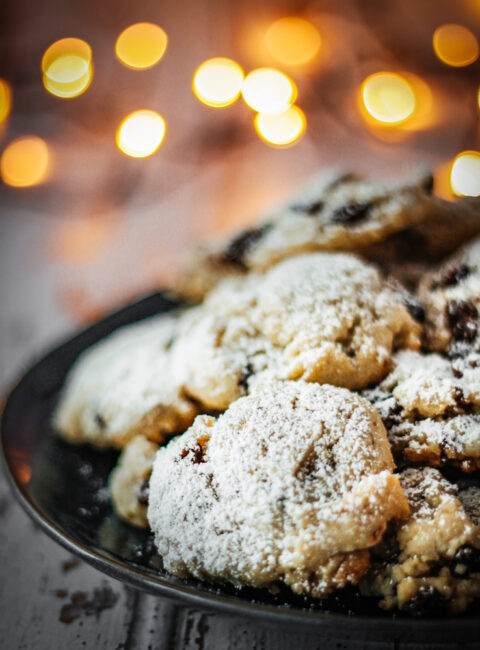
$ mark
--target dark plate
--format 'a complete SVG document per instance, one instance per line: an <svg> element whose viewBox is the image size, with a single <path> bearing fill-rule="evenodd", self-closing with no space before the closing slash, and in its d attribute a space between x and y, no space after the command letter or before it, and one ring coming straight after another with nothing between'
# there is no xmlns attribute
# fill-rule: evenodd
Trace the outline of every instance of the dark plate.
<svg viewBox="0 0 480 650"><path fill-rule="evenodd" d="M65 375L80 352L118 327L173 308L175 304L159 293L147 297L102 320L54 350L31 368L12 391L5 406L2 421L2 444L3 458L14 492L27 513L57 542L107 574L148 592L188 603L202 609L213 610L254 619L258 622L298 628L299 632L315 629L322 634L337 638L376 641L410 641L418 643L475 641L480 631L480 622L477 612L455 619L447 617L413 619L382 613L372 600L359 597L355 590L347 590L339 597L333 597L325 601L315 601L294 596L287 590L275 596L264 590L238 589L228 586L213 586L193 580L179 580L164 572L154 550L151 537L147 532L137 530L118 520L112 512L105 487L107 477L116 460L116 453L98 451L85 447L73 447L55 437L51 424L51 416Z"/></svg>

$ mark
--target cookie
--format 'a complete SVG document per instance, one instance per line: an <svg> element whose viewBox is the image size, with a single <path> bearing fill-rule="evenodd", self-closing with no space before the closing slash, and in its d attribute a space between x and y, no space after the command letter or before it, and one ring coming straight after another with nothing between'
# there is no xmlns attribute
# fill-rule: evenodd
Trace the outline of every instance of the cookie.
<svg viewBox="0 0 480 650"><path fill-rule="evenodd" d="M397 353L394 358L394 369L377 387L364 391L363 395L372 402L379 412L386 427L394 455L400 461L438 466L449 464L468 472L480 469L480 367L469 367L465 360L453 361L434 353L424 354L415 351L405 350Z"/></svg>
<svg viewBox="0 0 480 650"><path fill-rule="evenodd" d="M322 250L354 251L380 241L388 235L424 219L431 207L430 195L433 181L431 174L423 171L416 171L403 181L376 182L364 179L352 173L330 171L317 174L294 198L254 226L237 234L226 243L216 243L196 253L191 260L184 277L176 291L192 300L199 300L219 281L226 275L239 274L249 270L265 270L285 258L301 253Z"/></svg>
<svg viewBox="0 0 480 650"><path fill-rule="evenodd" d="M467 241L480 233L480 199L468 197L461 198L454 202L445 201L437 197L430 197L430 207L423 220L407 228L392 234L380 242L359 250L359 254L366 258L379 264L388 273L399 274L403 277L420 279L420 274L446 256L450 254Z"/></svg>
<svg viewBox="0 0 480 650"><path fill-rule="evenodd" d="M426 344L431 350L448 352L451 356L464 356L471 351L480 351L480 239L477 239L462 250L435 272L426 275L420 283L418 294L426 309Z"/></svg>
<svg viewBox="0 0 480 650"><path fill-rule="evenodd" d="M155 456L159 445L138 434L127 443L120 456L116 466L110 475L108 486L114 508L118 516L135 526L143 528L148 527L147 514L149 482Z"/></svg>
<svg viewBox="0 0 480 650"><path fill-rule="evenodd" d="M224 409L235 399L248 392L248 386L259 374L269 371L270 375L283 379L300 379L358 389L383 378L390 368L392 350L401 347L419 347L421 326L410 313L409 309L418 317L405 295L387 287L376 270L350 254L332 253L311 253L284 260L264 274L250 274L244 278L222 282L209 296L203 304L191 310L189 317L184 322L174 345L174 364L185 368L185 391L210 408Z"/></svg>
<svg viewBox="0 0 480 650"><path fill-rule="evenodd" d="M180 385L172 379L170 350L177 328L176 317L162 315L148 319L136 324L123 327L90 348L79 357L70 371L54 417L54 424L59 433L70 442L91 444L98 447L123 447L135 434L142 433L155 442L161 441L164 436L185 430L190 425L198 411L197 405L184 395Z"/></svg>
<svg viewBox="0 0 480 650"><path fill-rule="evenodd" d="M408 519L391 524L381 544L372 551L372 567L361 583L360 589L364 594L382 597L380 606L387 609L396 607L403 611L414 614L438 614L444 611L455 613L463 612L473 599L480 596L480 539L479 516L480 488L471 487L463 491L443 478L437 470L430 468L419 469L408 469L402 473L400 479L409 503L411 514Z"/></svg>
<svg viewBox="0 0 480 650"><path fill-rule="evenodd" d="M180 577L194 576L200 579L221 581L257 587L271 587L280 580L290 586L294 592L322 598L333 590L358 581L369 566L369 548L379 541L389 520L408 515L408 508L397 478L392 472L394 465L383 425L375 410L362 398L344 389L301 382L271 382L256 387L251 394L236 401L219 417L198 416L190 429L158 451L151 479L148 518L166 570Z"/></svg>

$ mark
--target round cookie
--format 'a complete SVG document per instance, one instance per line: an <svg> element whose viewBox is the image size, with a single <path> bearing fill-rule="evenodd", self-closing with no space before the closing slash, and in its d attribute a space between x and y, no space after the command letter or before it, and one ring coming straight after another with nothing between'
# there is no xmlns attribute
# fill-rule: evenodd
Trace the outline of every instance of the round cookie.
<svg viewBox="0 0 480 650"><path fill-rule="evenodd" d="M394 370L375 388L366 390L362 394L372 402L379 412L386 427L394 455L409 462L439 466L446 463L457 466L464 471L480 470L480 368L470 367L462 360L451 361L436 354L424 354L406 349L394 355Z"/></svg>
<svg viewBox="0 0 480 650"><path fill-rule="evenodd" d="M447 351L453 356L463 356L472 350L480 351L480 239L477 239L444 265L438 271L426 275L420 283L418 295L426 309L426 341L429 348L438 351Z"/></svg>
<svg viewBox="0 0 480 650"><path fill-rule="evenodd" d="M259 224L237 234L226 243L215 243L197 251L188 264L185 275L177 287L177 293L191 300L198 301L219 281L227 275L240 274L248 270L265 270L285 258L305 252L324 250L354 251L380 241L388 235L424 219L431 211L431 192L433 180L431 174L422 170L411 173L408 178L398 181L377 182L363 179L355 174L333 170L317 174L290 201L262 220Z"/></svg>
<svg viewBox="0 0 480 650"><path fill-rule="evenodd" d="M473 487L463 490L445 480L437 470L430 468L418 469L408 469L402 473L400 479L411 510L410 517L400 522L392 523L380 545L372 551L372 567L359 585L361 590L366 595L382 597L381 607L388 609L396 607L406 612L416 614L438 614L445 610L454 613L463 612L474 598L480 597L480 539L479 516L480 488Z"/></svg>
<svg viewBox="0 0 480 650"><path fill-rule="evenodd" d="M136 324L123 327L91 347L79 357L70 371L54 417L54 424L59 433L70 442L91 444L98 447L123 447L135 434L142 433L154 441L161 441L163 437L184 430L190 425L198 411L198 407L184 395L179 384L172 378L170 350L178 326L176 317L162 315L147 319Z"/></svg>
<svg viewBox="0 0 480 650"><path fill-rule="evenodd" d="M118 516L135 526L143 528L148 527L147 514L149 480L153 465L155 455L159 447L156 443L150 441L142 435L137 435L129 441L123 450L115 467L110 475L108 485L113 505Z"/></svg>
<svg viewBox="0 0 480 650"><path fill-rule="evenodd" d="M421 327L410 315L404 294L387 287L376 270L350 254L330 253L311 253L285 260L263 274L250 274L244 278L222 282L211 294L203 304L193 309L183 322L173 350L174 366L182 367L185 391L210 408L222 409L247 392L250 384L263 374L283 379L300 379L357 389L379 380L389 371L392 351L398 347L418 347Z"/></svg>
<svg viewBox="0 0 480 650"><path fill-rule="evenodd" d="M270 586L282 580L297 593L323 598L333 590L358 581L370 565L368 548L379 541L390 518L407 516L408 508L397 478L392 472L394 466L384 428L377 413L366 401L344 389L301 382L265 382L249 395L236 401L218 419L199 415L190 429L158 452L151 477L148 516L158 550L168 571L181 577L191 575L201 579L231 582L236 585Z"/></svg>

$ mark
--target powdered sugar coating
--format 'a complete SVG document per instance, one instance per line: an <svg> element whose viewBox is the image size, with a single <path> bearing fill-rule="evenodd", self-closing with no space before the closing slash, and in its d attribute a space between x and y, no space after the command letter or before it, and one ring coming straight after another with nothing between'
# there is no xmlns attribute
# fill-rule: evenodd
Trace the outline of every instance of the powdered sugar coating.
<svg viewBox="0 0 480 650"><path fill-rule="evenodd" d="M299 382L272 382L256 387L249 396L237 400L216 420L207 416L198 416L190 430L158 451L151 480L148 518L166 569L176 575L228 581L238 584L265 586L282 579L296 592L321 597L349 582L356 582L368 566L368 548L378 542L390 518L405 516L408 511L396 477L391 474L393 463L385 432L378 415L364 400L344 389Z"/></svg>
<svg viewBox="0 0 480 650"><path fill-rule="evenodd" d="M411 462L420 462L436 466L448 462L456 465L465 471L472 471L480 467L480 372L478 367L467 367L462 359L462 370L458 360L452 361L437 354L423 354L412 351L399 351L394 358L394 369L378 386L363 393L377 408L387 429L394 453Z"/></svg>
<svg viewBox="0 0 480 650"><path fill-rule="evenodd" d="M109 488L112 502L116 512L119 516L135 526L144 528L148 526L147 518L146 491L158 445L140 434L131 439L122 452L114 469L109 478Z"/></svg>
<svg viewBox="0 0 480 650"><path fill-rule="evenodd" d="M55 425L60 434L72 443L88 443L100 447L123 447L132 437L140 432L157 441L165 435L181 431L189 426L198 411L197 407L183 395L180 382L172 381L170 349L177 327L177 317L163 315L150 318L135 324L123 327L91 347L78 358L69 374L55 414Z"/></svg>
<svg viewBox="0 0 480 650"><path fill-rule="evenodd" d="M352 251L379 241L388 235L423 219L432 210L430 195L432 175L424 170L416 170L404 179L385 182L366 180L355 174L334 169L317 173L286 203L251 228L236 234L226 242L215 243L198 250L191 259L183 279L177 289L180 294L195 301L201 300L225 275L240 274L248 270L264 270L284 259L300 253L323 250Z"/></svg>
<svg viewBox="0 0 480 650"><path fill-rule="evenodd" d="M388 609L395 607L415 613L433 612L438 614L443 608L455 613L463 611L474 598L480 596L480 577L478 560L480 549L480 529L469 502L478 502L480 498L480 489L472 488L463 493L455 486L446 481L438 471L431 468L404 470L400 479L411 509L410 517L400 522L393 523L381 544L373 552L372 568L362 582L361 590L369 595L382 596L381 606Z"/></svg>

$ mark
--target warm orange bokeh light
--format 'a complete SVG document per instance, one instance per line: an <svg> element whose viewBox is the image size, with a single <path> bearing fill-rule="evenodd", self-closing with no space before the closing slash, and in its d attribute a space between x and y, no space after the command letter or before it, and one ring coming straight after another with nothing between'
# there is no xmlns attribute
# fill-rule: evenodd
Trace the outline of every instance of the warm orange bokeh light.
<svg viewBox="0 0 480 650"><path fill-rule="evenodd" d="M461 25L451 24L446 24L436 29L433 36L433 48L438 58L445 64L455 67L461 67L466 66L474 62L479 57L479 47L478 42L474 34L467 28Z"/></svg>
<svg viewBox="0 0 480 650"><path fill-rule="evenodd" d="M209 106L218 108L227 106L235 102L240 93L244 76L243 71L239 64L232 60L227 58L218 57L207 60L198 67L194 74L192 85L193 91L196 97L203 103Z"/></svg>
<svg viewBox="0 0 480 650"><path fill-rule="evenodd" d="M159 26L152 23L143 22L134 24L126 28L119 36L116 42L115 51L118 58L122 63L128 67L135 69L146 69L150 68L160 61L166 51L168 39L165 31Z"/></svg>
<svg viewBox="0 0 480 650"><path fill-rule="evenodd" d="M296 66L305 64L312 60L319 52L321 45L321 37L316 27L311 23L303 18L295 17L284 17L273 22L268 29L265 35L265 39L267 47L271 55L284 65Z"/></svg>
<svg viewBox="0 0 480 650"><path fill-rule="evenodd" d="M258 134L262 140L271 145L278 147L283 147L298 141L305 131L306 125L306 119L302 110L296 106L293 106L283 113L274 115L257 114L254 121L255 127Z"/></svg>
<svg viewBox="0 0 480 650"><path fill-rule="evenodd" d="M117 132L116 140L118 148L128 156L136 158L143 158L152 155L160 146L164 138L166 130L166 125L164 119L157 113L150 110L140 110L132 113L123 120Z"/></svg>
<svg viewBox="0 0 480 650"><path fill-rule="evenodd" d="M8 117L10 111L11 105L11 91L10 86L6 80L0 79L0 124Z"/></svg>
<svg viewBox="0 0 480 650"><path fill-rule="evenodd" d="M283 113L295 102L297 95L297 89L295 83L285 74L280 71L273 68L264 67L256 69L249 73L245 79L242 88L242 93L244 100L251 108L260 113L271 115Z"/></svg>
<svg viewBox="0 0 480 650"><path fill-rule="evenodd" d="M400 74L389 72L380 72L371 75L363 82L360 92L362 104L370 117L383 124L397 125L402 123L413 115L416 107L416 100L414 91L411 84Z"/></svg>
<svg viewBox="0 0 480 650"><path fill-rule="evenodd" d="M49 168L49 151L46 142L40 138L35 136L24 136L11 142L4 151L0 160L0 169L2 180L8 185L15 187L26 187L36 185L46 180Z"/></svg>
<svg viewBox="0 0 480 650"><path fill-rule="evenodd" d="M55 42L47 49L43 56L42 61L43 82L46 89L52 94L61 98L73 98L83 93L89 86L93 76L92 55L90 46L83 40L76 38L66 38Z"/></svg>
<svg viewBox="0 0 480 650"><path fill-rule="evenodd" d="M452 191L459 196L480 196L480 152L474 151L465 151L456 156L452 164L450 175L450 183Z"/></svg>

